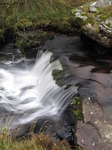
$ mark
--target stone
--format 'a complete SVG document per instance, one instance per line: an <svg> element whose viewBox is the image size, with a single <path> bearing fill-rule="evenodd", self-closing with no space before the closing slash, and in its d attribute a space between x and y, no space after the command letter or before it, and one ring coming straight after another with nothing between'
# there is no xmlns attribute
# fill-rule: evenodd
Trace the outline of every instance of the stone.
<svg viewBox="0 0 112 150"><path fill-rule="evenodd" d="M105 49L109 49L106 51L110 51L112 48L112 22L111 11L110 13L111 8L112 0L100 0L93 2L89 4L85 4L82 9L80 6L77 10L76 8L76 12L73 17L74 24L76 29L75 28L76 32L78 30L80 31L78 32L80 35L81 36L89 38L95 44L100 46L96 46L98 47L104 47ZM108 14L107 17L105 13L103 15L103 10L105 9L105 7ZM96 47L95 45L94 47ZM90 9L87 9L88 8Z"/></svg>
<svg viewBox="0 0 112 150"><path fill-rule="evenodd" d="M95 3L90 4L90 12L97 12L97 8L95 6L97 2L93 2Z"/></svg>
<svg viewBox="0 0 112 150"><path fill-rule="evenodd" d="M90 7L90 11L93 12L97 12L97 9L94 7Z"/></svg>
<svg viewBox="0 0 112 150"><path fill-rule="evenodd" d="M105 24L111 28L112 28L112 17L107 19L106 18Z"/></svg>
<svg viewBox="0 0 112 150"><path fill-rule="evenodd" d="M87 18L87 16L82 16L80 12L78 12L74 15L77 15L75 16L85 21Z"/></svg>
<svg viewBox="0 0 112 150"><path fill-rule="evenodd" d="M97 8L108 6L106 5L111 5L112 4L112 0L98 0L95 5L95 7L99 7Z"/></svg>
<svg viewBox="0 0 112 150"><path fill-rule="evenodd" d="M90 4L90 12L98 12L97 8L104 8L104 7L112 4L112 0L104 0L106 1L102 0L97 0L99 1L96 1Z"/></svg>
<svg viewBox="0 0 112 150"><path fill-rule="evenodd" d="M88 98L83 101L83 106L84 118L84 122L78 121L77 128L77 134L78 144L84 148L84 149L89 150L100 150L98 149L105 150L111 150L112 138L112 117L108 118L107 115L108 107L107 109L106 107L104 112L98 103L93 103L91 99Z"/></svg>

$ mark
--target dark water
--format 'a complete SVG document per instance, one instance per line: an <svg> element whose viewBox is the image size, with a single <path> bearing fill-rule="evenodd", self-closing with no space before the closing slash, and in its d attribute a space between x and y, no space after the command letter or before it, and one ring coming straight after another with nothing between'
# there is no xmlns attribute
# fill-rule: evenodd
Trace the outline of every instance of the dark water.
<svg viewBox="0 0 112 150"><path fill-rule="evenodd" d="M77 130L77 139L78 144L85 148L87 150L100 150L98 149L105 150L103 149L111 150L112 148L112 53L107 54L103 55L99 53L97 53L90 45L89 47L83 42L81 40L78 36L72 37L60 36L56 36L54 37L56 38L51 41L47 41L44 47L44 48L49 50L53 52L55 56L59 57L67 73L68 81L73 84L78 86L78 91L81 98L82 96L83 102L83 106L84 122L78 121Z"/></svg>
<svg viewBox="0 0 112 150"><path fill-rule="evenodd" d="M78 85L78 91L79 95L83 100L83 104L84 122L78 121L76 132L77 132L77 140L78 144L85 148L85 150L100 150L98 149L105 150L103 149L111 150L112 146L112 57L111 53L106 55L97 54L93 47L89 46L89 47L77 36L71 36L71 37L63 35L55 35L55 38L47 41L43 47L43 50L52 51L54 56L51 58L54 59L59 58L66 72L65 78L59 81L63 86L63 84ZM62 139L66 139L73 144L74 140L74 126L76 125L75 118L71 115L67 109L66 113L62 114L62 119L57 121L55 117L55 119L48 118L48 128L47 130L53 133L53 136ZM43 119L38 126L37 127L42 125ZM64 114L69 114L67 115Z"/></svg>

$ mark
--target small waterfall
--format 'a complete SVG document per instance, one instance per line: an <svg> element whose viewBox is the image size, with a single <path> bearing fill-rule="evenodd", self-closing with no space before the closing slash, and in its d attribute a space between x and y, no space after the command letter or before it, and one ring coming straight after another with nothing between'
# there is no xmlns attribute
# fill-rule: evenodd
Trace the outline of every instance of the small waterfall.
<svg viewBox="0 0 112 150"><path fill-rule="evenodd" d="M61 70L62 70L62 67L59 61L59 60L54 61L50 63L50 60L52 53L48 52L46 52L38 59L33 67L27 65L27 67L19 68L15 65L11 65L18 62L2 62L6 65L7 65L6 69L2 68L0 70L0 127L4 126L4 125L9 129L13 129L18 126L21 125L28 123L37 119L38 118L47 116L60 115L70 103L73 97L77 92L77 87L71 87L67 89L63 86L63 87L58 86L52 76L52 72L54 69Z"/></svg>

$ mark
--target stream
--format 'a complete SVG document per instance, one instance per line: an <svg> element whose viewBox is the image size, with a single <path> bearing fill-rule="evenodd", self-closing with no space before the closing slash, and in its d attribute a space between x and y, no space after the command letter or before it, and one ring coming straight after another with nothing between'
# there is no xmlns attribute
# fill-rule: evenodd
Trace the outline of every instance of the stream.
<svg viewBox="0 0 112 150"><path fill-rule="evenodd" d="M29 128L31 123L36 123L35 132L39 127L41 128L47 117L47 123L48 127L45 132L51 131L53 138L66 139L73 145L75 139L74 132L76 132L77 139L77 143L86 150L111 150L112 146L112 55L105 55L97 54L91 46L88 47L78 36L55 35L54 39L48 40L45 43L42 49L38 54L35 62L35 59L22 58L14 60L1 60L0 63L0 117L1 119L0 124L0 128L6 126L9 131L15 130L18 126L22 126L21 132L20 130L18 134L21 135L26 132ZM73 130L76 125L76 121L73 115L70 111L68 106L70 105L73 99L77 95L77 93L82 100L82 102L84 121L78 120L77 123L76 131ZM54 69L59 71L64 69L65 73L64 77L56 82L51 74ZM38 125L36 120L40 120L40 123Z"/></svg>

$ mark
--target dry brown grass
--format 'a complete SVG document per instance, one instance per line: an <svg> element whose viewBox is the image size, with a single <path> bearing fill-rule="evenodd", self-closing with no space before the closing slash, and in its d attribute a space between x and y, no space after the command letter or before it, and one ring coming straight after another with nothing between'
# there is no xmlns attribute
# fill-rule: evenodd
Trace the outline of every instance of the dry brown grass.
<svg viewBox="0 0 112 150"><path fill-rule="evenodd" d="M95 0L64 0L68 3L69 1L69 4L74 5L72 6L78 7L85 4L86 3L94 1Z"/></svg>
<svg viewBox="0 0 112 150"><path fill-rule="evenodd" d="M45 135L42 133L38 135L33 135L29 138L25 138L20 140L17 140L11 137L12 136L7 136L6 133L1 135L0 136L0 150L71 150L70 145L65 141L55 142L57 141L52 141L52 144L49 137L49 133L48 135Z"/></svg>

